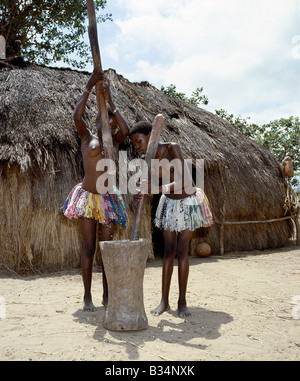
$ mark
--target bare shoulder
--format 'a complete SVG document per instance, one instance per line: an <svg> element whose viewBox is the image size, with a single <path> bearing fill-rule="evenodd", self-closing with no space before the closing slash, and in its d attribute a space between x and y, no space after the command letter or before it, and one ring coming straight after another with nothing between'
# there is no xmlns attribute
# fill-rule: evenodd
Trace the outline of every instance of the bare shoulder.
<svg viewBox="0 0 300 381"><path fill-rule="evenodd" d="M167 149L165 148L172 149L180 149L180 145L178 143L174 142L160 142L159 146L162 146L160 147Z"/></svg>
<svg viewBox="0 0 300 381"><path fill-rule="evenodd" d="M169 146L169 148L174 149L181 149L179 144L175 142L171 142L167 143Z"/></svg>
<svg viewBox="0 0 300 381"><path fill-rule="evenodd" d="M170 142L168 143L169 147L169 151L170 151L176 156L182 156L182 152L181 147L178 143L174 142Z"/></svg>

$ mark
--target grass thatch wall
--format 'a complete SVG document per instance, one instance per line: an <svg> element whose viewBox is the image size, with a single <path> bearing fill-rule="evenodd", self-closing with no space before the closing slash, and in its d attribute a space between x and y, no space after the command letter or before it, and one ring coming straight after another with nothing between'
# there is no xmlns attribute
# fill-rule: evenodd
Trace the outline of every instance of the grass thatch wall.
<svg viewBox="0 0 300 381"><path fill-rule="evenodd" d="M1 175L0 190L0 264L20 271L24 268L38 269L51 265L63 267L79 264L80 242L76 223L69 221L61 215L59 210L71 188L82 179L82 164L78 137L75 130L72 116L75 105L90 74L73 71L33 66L18 68L2 64L0 75L0 171ZM113 98L130 125L141 120L152 120L156 114L161 113L165 116L165 125L162 135L163 141L176 141L180 143L186 158L205 159L205 189L216 221L242 221L271 219L282 217L285 194L284 179L281 168L274 156L260 145L242 135L228 123L210 113L175 99L169 98L148 83L133 84L110 69L106 74L110 79ZM284 245L292 234L289 220L267 224L230 226L225 226L224 245L225 251L273 248ZM195 253L195 244L199 236L205 234L205 240L211 245L213 253L219 253L219 242L220 226L217 222L213 227L195 232L190 254ZM151 238L150 204L145 204L140 235L145 238ZM93 129L98 107L94 92L90 96L85 119ZM128 239L133 216L132 196L127 196L126 200L130 210L130 224L128 229L117 229L115 239ZM130 146L127 151L134 156L134 150Z"/></svg>

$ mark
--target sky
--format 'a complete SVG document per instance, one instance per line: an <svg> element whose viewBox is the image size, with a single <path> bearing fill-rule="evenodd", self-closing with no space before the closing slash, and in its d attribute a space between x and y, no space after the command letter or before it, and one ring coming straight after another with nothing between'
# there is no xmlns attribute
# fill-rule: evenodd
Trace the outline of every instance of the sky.
<svg viewBox="0 0 300 381"><path fill-rule="evenodd" d="M235 116L250 117L250 123L264 124L276 119L299 115L300 109L300 0L136 0L108 0L106 8L100 13L112 13L113 22L107 21L98 25L98 37L103 69L112 68L131 82L147 81L159 89L163 86L174 84L178 90L190 97L197 88L203 87L203 93L209 98L209 105L201 107L209 111L224 109ZM87 64L86 70L91 72L93 68Z"/></svg>

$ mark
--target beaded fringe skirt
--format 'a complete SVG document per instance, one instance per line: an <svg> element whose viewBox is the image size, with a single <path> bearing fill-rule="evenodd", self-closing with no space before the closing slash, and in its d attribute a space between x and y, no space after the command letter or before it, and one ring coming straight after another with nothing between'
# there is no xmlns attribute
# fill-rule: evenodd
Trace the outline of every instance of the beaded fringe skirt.
<svg viewBox="0 0 300 381"><path fill-rule="evenodd" d="M171 199L164 195L161 196L159 204L156 211L154 222L155 226L162 230L174 231L178 232L186 230L189 231L193 231L200 227L208 227L213 224L213 218L206 195L199 187L195 194L182 199L177 200Z"/></svg>
<svg viewBox="0 0 300 381"><path fill-rule="evenodd" d="M82 188L81 182L74 187L68 196L62 208L63 214L68 218L76 220L81 217L93 219L102 224L107 225L112 222L115 224L120 224L124 227L126 227L128 220L128 216L126 206L122 196L117 187L114 187L114 194L95 194L87 191Z"/></svg>

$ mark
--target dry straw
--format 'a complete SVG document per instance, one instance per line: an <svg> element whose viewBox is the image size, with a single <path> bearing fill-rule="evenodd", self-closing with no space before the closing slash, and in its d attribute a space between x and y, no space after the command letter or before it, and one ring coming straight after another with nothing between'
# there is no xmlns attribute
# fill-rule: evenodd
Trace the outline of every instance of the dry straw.
<svg viewBox="0 0 300 381"><path fill-rule="evenodd" d="M3 62L0 71L0 171L1 175L0 190L0 264L19 272L30 270L38 271L51 266L62 268L79 265L80 239L76 222L69 221L61 215L60 208L72 187L82 180L83 172L79 141L73 122L73 110L90 74L81 72L31 65L21 68ZM281 166L272 154L259 144L244 136L228 123L213 114L178 100L168 97L148 83L131 83L111 69L105 73L110 80L112 96L130 126L141 120L152 121L155 115L162 113L165 118L165 126L162 135L162 141L174 141L180 143L185 157L193 160L204 159L205 167L205 191L210 202L215 221L256 221L283 218L286 186ZM285 220L266 224L229 225L224 227L224 252L239 250L275 248L286 244L292 233L293 223ZM194 234L189 253L194 255L197 242L202 235L212 248L212 254L220 253L220 224L216 223L211 228L198 230ZM147 202L143 211L141 234L142 238L152 238L151 205ZM84 118L93 130L97 113L97 104L94 91L92 91ZM128 239L134 212L133 200L131 195L125 197L129 209L130 221L127 230L117 228L115 239ZM137 155L128 141L123 148L128 151L129 159ZM154 254L149 252L149 259Z"/></svg>

